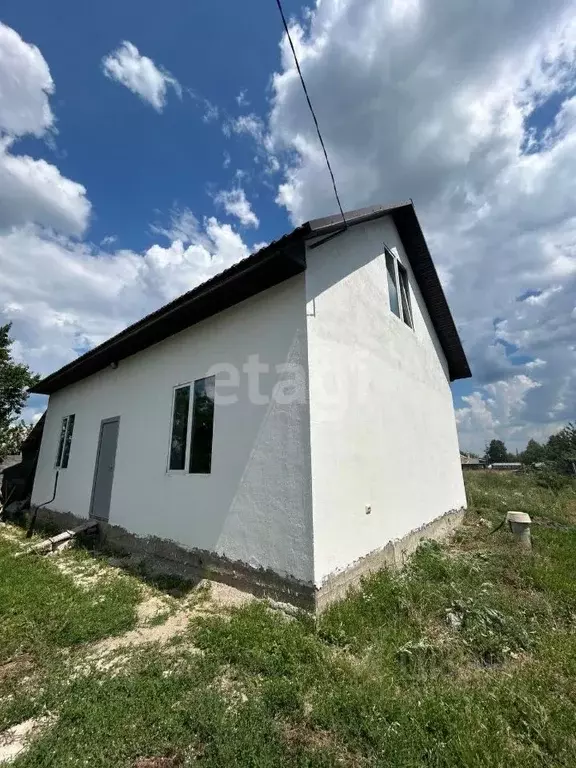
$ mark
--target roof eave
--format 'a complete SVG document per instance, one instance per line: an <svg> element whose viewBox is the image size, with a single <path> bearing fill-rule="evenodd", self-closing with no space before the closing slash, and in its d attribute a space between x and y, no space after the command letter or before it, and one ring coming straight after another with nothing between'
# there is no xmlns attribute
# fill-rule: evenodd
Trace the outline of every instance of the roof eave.
<svg viewBox="0 0 576 768"><path fill-rule="evenodd" d="M343 231L348 227L391 215L407 254L447 361L450 381L471 377L471 372L438 276L432 260L412 202L408 201L390 206L378 205L346 212L346 228L340 215L313 220L298 227L292 232L135 323L112 338L40 381L29 392L49 395L132 355L295 275L306 269L306 254L305 241Z"/></svg>
<svg viewBox="0 0 576 768"><path fill-rule="evenodd" d="M439 278L415 210L413 203L396 206L391 214L402 243L410 261L411 267L429 313L430 318L446 359L450 381L468 378L473 376Z"/></svg>
<svg viewBox="0 0 576 768"><path fill-rule="evenodd" d="M115 336L43 379L30 389L29 393L50 395L62 388L95 373L179 332L235 305L305 270L306 264L304 239L309 227L304 226L237 264L137 322Z"/></svg>

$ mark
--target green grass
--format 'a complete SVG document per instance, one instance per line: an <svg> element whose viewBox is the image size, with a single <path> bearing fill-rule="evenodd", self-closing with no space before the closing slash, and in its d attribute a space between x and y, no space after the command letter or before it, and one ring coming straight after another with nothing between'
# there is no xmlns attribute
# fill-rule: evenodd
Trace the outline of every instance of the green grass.
<svg viewBox="0 0 576 768"><path fill-rule="evenodd" d="M563 478L562 487L557 492L546 487L546 476L535 474L521 475L493 472L469 472L466 476L467 495L470 509L494 519L505 515L506 511L517 509L528 513L537 520L542 520L549 524L557 524L576 525L576 494L574 480Z"/></svg>
<svg viewBox="0 0 576 768"><path fill-rule="evenodd" d="M137 583L127 578L115 578L95 584L89 591L76 585L71 576L60 572L49 558L31 554L15 557L15 546L0 538L0 624L1 628L0 663L20 654L31 653L40 658L56 649L77 645L124 632L135 624L135 608L140 598L140 592Z"/></svg>
<svg viewBox="0 0 576 768"><path fill-rule="evenodd" d="M239 766L385 766L389 768L454 768L576 766L576 578L576 486L571 484L553 489L540 486L538 477L472 473L466 477L470 506L465 523L450 543L422 545L402 572L381 572L369 578L345 600L332 606L317 622L305 615L290 619L256 601L225 615L196 616L186 637L166 653L157 648L139 649L116 673L95 671L70 677L69 666L54 663L31 690L12 688L13 697L3 709L6 725L48 711L58 716L58 725L46 731L14 765L18 768L59 765L134 766L141 757L171 757L174 765ZM16 622L19 648L69 648L68 659L84 652L75 645L120 629L133 607L128 593L119 601L125 608L106 607L108 593L94 606L93 595L77 595L49 561L10 560L23 570L15 577L2 571L2 595L13 608L0 607L0 617L18 615L17 602L27 622ZM493 531L509 509L526 510L540 523L533 526L533 554L526 555L514 549L506 528ZM87 614L100 610L98 622Z"/></svg>

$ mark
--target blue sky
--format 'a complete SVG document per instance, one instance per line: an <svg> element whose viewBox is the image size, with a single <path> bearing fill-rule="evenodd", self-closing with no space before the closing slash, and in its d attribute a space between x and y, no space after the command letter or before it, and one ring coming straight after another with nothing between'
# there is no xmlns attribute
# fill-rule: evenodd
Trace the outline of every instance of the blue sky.
<svg viewBox="0 0 576 768"><path fill-rule="evenodd" d="M0 269L0 316L12 320L16 355L44 374L168 300L306 219L334 212L335 200L274 3L176 2L23 3L4 0L0 30ZM475 378L453 385L462 447L477 450L495 436L520 449L530 436L542 439L576 416L576 97L576 5L573 0L517 1L429 0L327 0L309 7L288 0L284 3L346 209L413 197L471 363ZM26 415L31 417L42 403L33 399Z"/></svg>
<svg viewBox="0 0 576 768"><path fill-rule="evenodd" d="M2 20L40 48L57 87L52 103L57 120L56 152L42 139L23 137L16 150L57 163L62 174L85 185L95 211L87 236L96 243L106 236L116 235L120 246L141 250L156 241L149 228L150 221L165 218L174 204L192 209L198 217L213 214L214 205L208 193L233 184L236 169L253 170L253 148L239 136L228 139L221 132L222 117L252 112L265 116L271 74L278 65L281 23L275 3L232 3L219 0L208 2L123 3L106 1L88 5L71 2L35 3L33 14L29 6L10 0L3 4ZM123 40L129 40L144 54L169 71L198 98L194 98L185 91L181 100L172 92L168 97L169 105L160 115L117 83L103 77L100 62L105 55L116 49ZM253 190L262 224L257 241L270 239L290 226L286 212L273 203L273 195L257 186ZM220 119L208 123L202 122L206 98L220 111ZM250 106L240 110L235 98L245 89ZM234 158L228 170L223 168L224 150ZM288 0L286 10L299 10L299 5Z"/></svg>

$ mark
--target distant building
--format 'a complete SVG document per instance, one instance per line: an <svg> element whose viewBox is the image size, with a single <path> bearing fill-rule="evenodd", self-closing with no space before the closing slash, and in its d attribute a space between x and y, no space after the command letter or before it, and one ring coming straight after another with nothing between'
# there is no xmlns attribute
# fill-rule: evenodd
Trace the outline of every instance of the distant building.
<svg viewBox="0 0 576 768"><path fill-rule="evenodd" d="M12 466L16 465L16 464L20 463L21 459L21 454L15 455L9 455L5 456L3 460L0 460L0 481L4 471Z"/></svg>
<svg viewBox="0 0 576 768"><path fill-rule="evenodd" d="M521 462L496 462L498 463L493 463L488 466L489 469L500 471L517 471L521 470L523 466Z"/></svg>
<svg viewBox="0 0 576 768"><path fill-rule="evenodd" d="M461 465L463 470L477 470L485 468L485 461L476 457L472 457L465 454L460 454L461 461Z"/></svg>

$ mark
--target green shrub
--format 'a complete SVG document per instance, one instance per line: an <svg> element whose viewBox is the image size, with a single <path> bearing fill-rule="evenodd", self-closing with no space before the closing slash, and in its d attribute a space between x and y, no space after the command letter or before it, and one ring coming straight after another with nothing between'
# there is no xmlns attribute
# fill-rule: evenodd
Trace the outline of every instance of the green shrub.
<svg viewBox="0 0 576 768"><path fill-rule="evenodd" d="M545 488L554 492L557 493L566 487L572 485L573 481L570 476L559 471L555 468L549 468L542 470L536 470L534 474L535 482L539 487Z"/></svg>

